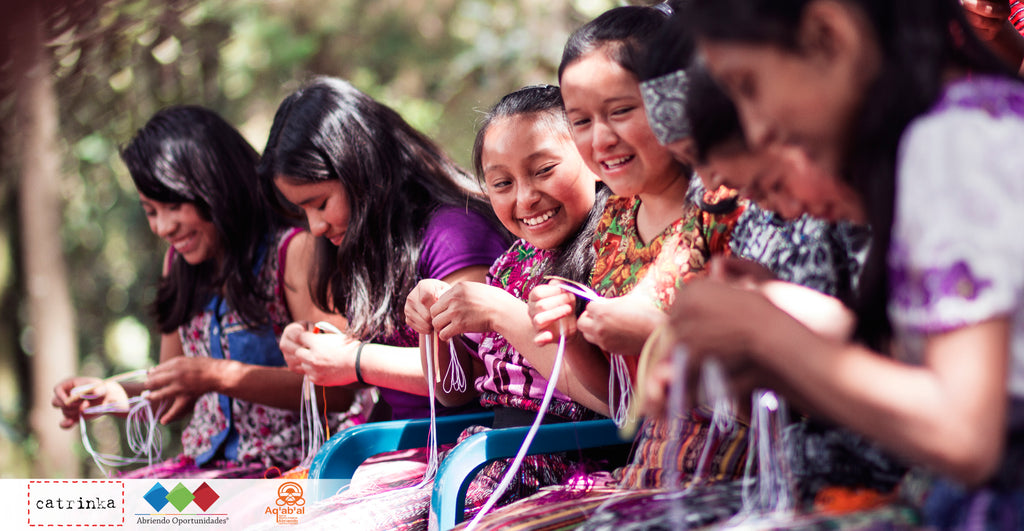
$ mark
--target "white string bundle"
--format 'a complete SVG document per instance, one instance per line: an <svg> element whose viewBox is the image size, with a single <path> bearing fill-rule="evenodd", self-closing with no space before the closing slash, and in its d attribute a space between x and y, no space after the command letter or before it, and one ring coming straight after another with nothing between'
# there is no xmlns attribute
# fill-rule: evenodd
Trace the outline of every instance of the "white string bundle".
<svg viewBox="0 0 1024 531"><path fill-rule="evenodd" d="M428 434L428 463L422 479L413 489L419 489L432 484L439 465L438 448L436 429L436 416L434 378L435 370L434 363L436 354L435 349L436 333L429 336L421 334L420 341L426 343L426 375L428 391L430 414L430 426ZM450 353L451 357L455 358L454 348Z"/></svg>
<svg viewBox="0 0 1024 531"><path fill-rule="evenodd" d="M689 416L686 409L687 381L685 376L690 355L685 345L677 344L672 348L671 355L672 368L671 373L674 377L669 383L666 419L670 435L665 454L673 458L666 464L662 486L663 492L654 495L655 499L667 505L667 513L650 513L650 520L641 524L681 530L688 528L687 509L688 495L706 479L713 456L712 452L722 436L733 431L736 425L735 409L727 388L724 373L719 363L714 358L705 360L701 367L703 390L707 401L713 408L711 424L695 470L693 481L684 482L683 472L676 457L682 450L683 440L677 435L683 428L673 425L682 422ZM596 514L613 509L620 499L628 494L608 499L595 510ZM605 529L600 524L594 529ZM677 490L684 483L687 487Z"/></svg>
<svg viewBox="0 0 1024 531"><path fill-rule="evenodd" d="M300 411L300 419L302 447L306 449L306 455L298 467L303 468L309 468L312 464L313 460L326 439L325 428L321 420L315 385L307 374L303 379L302 388L302 397Z"/></svg>
<svg viewBox="0 0 1024 531"><path fill-rule="evenodd" d="M560 374L565 348L564 326L560 323L559 329L560 336L553 367L537 416L526 435L521 446L514 459L507 469L501 481L488 498L483 506L466 527L466 531L471 531L475 528L486 513L490 511L507 489L515 477L544 418L552 398Z"/></svg>
<svg viewBox="0 0 1024 531"><path fill-rule="evenodd" d="M111 477L106 467L119 467L132 464L145 463L151 467L155 459L159 459L163 446L162 433L159 429L158 420L165 408L165 403L161 403L155 412L150 401L141 396L131 398L124 402L95 406L85 409L80 419L80 429L83 446L93 459L97 466L105 476ZM130 456L124 456L100 453L92 447L88 434L86 416L125 412L127 407L128 414L126 418L126 436L129 447L134 454Z"/></svg>
<svg viewBox="0 0 1024 531"><path fill-rule="evenodd" d="M449 345L451 354L448 367L444 379L442 388L445 393L462 393L466 391L467 387L467 378L464 370L456 354L456 349L454 339L449 339Z"/></svg>
<svg viewBox="0 0 1024 531"><path fill-rule="evenodd" d="M610 353L610 370L608 388L609 411L616 426L620 428L635 420L631 405L635 391L624 356L614 353ZM587 301L603 300L604 298L589 287L574 281L560 277L551 276L545 278L561 281L556 286Z"/></svg>
<svg viewBox="0 0 1024 531"><path fill-rule="evenodd" d="M741 510L725 524L727 528L758 528L791 520L795 511L794 481L784 441L783 433L788 421L788 414L785 402L772 391L758 388L753 394L751 425L747 465L743 485L743 501ZM752 462L756 454L758 473L754 477Z"/></svg>

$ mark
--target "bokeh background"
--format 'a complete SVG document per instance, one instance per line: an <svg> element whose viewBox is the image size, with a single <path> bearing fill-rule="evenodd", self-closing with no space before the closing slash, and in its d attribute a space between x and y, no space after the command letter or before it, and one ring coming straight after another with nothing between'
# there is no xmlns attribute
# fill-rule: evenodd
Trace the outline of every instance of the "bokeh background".
<svg viewBox="0 0 1024 531"><path fill-rule="evenodd" d="M71 374L108 375L154 364L157 338L149 311L165 246L149 231L135 191L117 151L157 109L174 104L199 104L213 108L238 127L258 151L263 149L276 104L305 80L319 74L339 76L400 112L405 119L438 141L467 168L478 116L500 96L527 83L553 83L561 50L571 29L622 1L599 0L0 0L0 477L97 477L99 472L82 449L79 431L58 429L59 414L50 405L53 383ZM99 451L123 454L123 421L104 419L90 423L89 436ZM165 431L165 457L178 450L176 430Z"/></svg>

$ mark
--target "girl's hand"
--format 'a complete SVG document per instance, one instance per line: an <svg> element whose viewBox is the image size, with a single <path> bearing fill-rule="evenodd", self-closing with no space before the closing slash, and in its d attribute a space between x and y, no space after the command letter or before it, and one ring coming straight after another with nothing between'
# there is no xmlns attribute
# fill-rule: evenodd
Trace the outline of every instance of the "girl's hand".
<svg viewBox="0 0 1024 531"><path fill-rule="evenodd" d="M430 309L433 329L438 331L439 340L443 342L467 332L487 332L495 329L494 318L500 306L512 296L500 288L476 282L458 282L444 293Z"/></svg>
<svg viewBox="0 0 1024 531"><path fill-rule="evenodd" d="M305 330L301 324L293 323L285 327L280 344L281 349L289 369L299 374L308 375L315 384L325 386L335 386L346 385L356 382L354 367L354 356L361 342L346 334L318 334Z"/></svg>
<svg viewBox="0 0 1024 531"><path fill-rule="evenodd" d="M149 392L148 399L153 402L168 401L169 405L160 419L161 423L166 424L184 416L193 410L196 400L206 392L216 391L216 376L220 360L204 357L179 356L166 361L150 369L145 385Z"/></svg>
<svg viewBox="0 0 1024 531"><path fill-rule="evenodd" d="M54 395L51 403L55 408L59 408L63 416L59 424L62 429L69 429L77 424L85 409L95 406L118 402L126 402L128 398L127 394L122 386L115 382L105 382L99 378L89 377L72 377L59 382L54 388ZM72 397L71 393L72 389L88 384L96 385L87 392Z"/></svg>
<svg viewBox="0 0 1024 531"><path fill-rule="evenodd" d="M712 258L709 267L709 278L739 286L752 288L762 283L774 280L778 277L762 264L749 260L730 256L717 256Z"/></svg>
<svg viewBox="0 0 1024 531"><path fill-rule="evenodd" d="M405 307L406 323L418 333L428 335L434 332L432 321L434 315L431 308L445 292L451 288L449 284L441 280L433 279L424 279L417 284L407 297Z"/></svg>
<svg viewBox="0 0 1024 531"><path fill-rule="evenodd" d="M744 364L749 353L751 344L758 339L759 334L771 332L770 325L772 317L783 313L773 305L759 291L738 287L708 279L700 279L692 282L680 290L676 301L669 313L669 322L671 343L682 342L694 357L714 356L721 359L727 370L732 366Z"/></svg>
<svg viewBox="0 0 1024 531"><path fill-rule="evenodd" d="M580 332L586 340L605 351L626 355L638 355L651 332L666 319L665 314L648 302L639 297L625 296L611 299L599 299L589 303L586 310L579 318L577 325Z"/></svg>
<svg viewBox="0 0 1024 531"><path fill-rule="evenodd" d="M577 333L577 323L574 313L576 297L553 284L540 284L529 293L528 310L534 329L538 332L534 339L535 343L539 346L544 346L557 340L559 333L558 323L561 319L566 337Z"/></svg>

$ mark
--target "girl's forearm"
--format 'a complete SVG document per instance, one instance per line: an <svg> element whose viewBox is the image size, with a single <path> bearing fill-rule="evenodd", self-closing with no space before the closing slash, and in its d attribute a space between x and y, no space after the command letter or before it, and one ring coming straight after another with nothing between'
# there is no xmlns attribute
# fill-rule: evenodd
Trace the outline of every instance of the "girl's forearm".
<svg viewBox="0 0 1024 531"><path fill-rule="evenodd" d="M302 376L291 371L285 367L271 367L248 364L232 360L215 360L217 369L209 372L211 387L214 391L234 398L281 409L298 410L301 404L301 396Z"/></svg>
<svg viewBox="0 0 1024 531"><path fill-rule="evenodd" d="M428 396L429 392L426 381L421 355L418 347L398 347L374 343L367 343L363 348L358 364L359 372L365 384L400 391L421 396ZM355 368L355 359L350 360Z"/></svg>
<svg viewBox="0 0 1024 531"><path fill-rule="evenodd" d="M1000 360L1000 352L1009 352L999 345L1000 331L969 333L931 351L924 365L909 365L859 346L825 339L792 322L784 322L779 326L761 326L768 331L756 349L762 353L759 360L796 392L800 400L834 421L877 441L891 451L969 484L979 483L992 474L1001 454L1005 428L1005 359Z"/></svg>

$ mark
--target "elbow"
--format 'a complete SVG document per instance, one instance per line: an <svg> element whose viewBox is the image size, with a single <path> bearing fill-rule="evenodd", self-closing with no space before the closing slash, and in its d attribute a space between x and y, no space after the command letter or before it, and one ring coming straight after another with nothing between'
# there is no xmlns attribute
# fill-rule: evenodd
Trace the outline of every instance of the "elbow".
<svg viewBox="0 0 1024 531"><path fill-rule="evenodd" d="M978 433L968 434L957 442L950 444L946 444L937 457L937 466L938 470L968 488L976 488L983 485L994 477L998 471L1003 459L1004 447L1003 434L982 437ZM956 437L949 440L956 441Z"/></svg>

